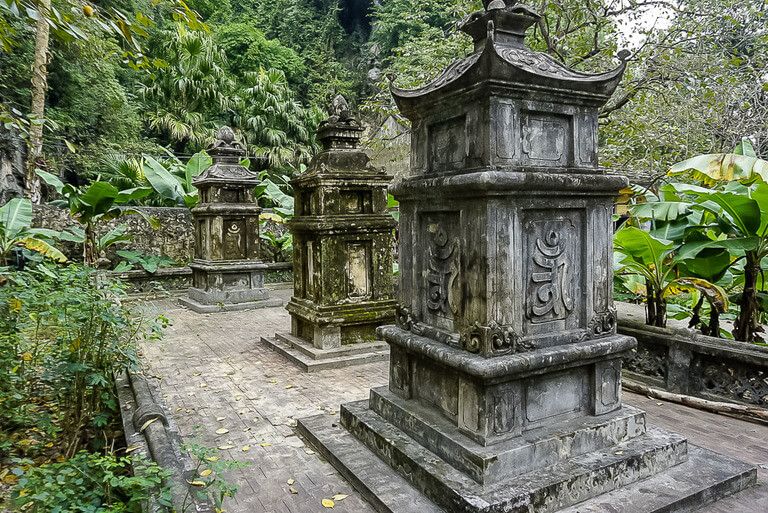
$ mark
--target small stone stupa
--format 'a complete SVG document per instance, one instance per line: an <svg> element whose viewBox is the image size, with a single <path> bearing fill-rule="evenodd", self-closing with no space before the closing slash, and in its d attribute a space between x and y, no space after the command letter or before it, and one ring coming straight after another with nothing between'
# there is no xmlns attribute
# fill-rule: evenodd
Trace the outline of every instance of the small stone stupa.
<svg viewBox="0 0 768 513"><path fill-rule="evenodd" d="M511 0L494 0L463 22L462 30L474 39L474 53L453 64L432 82L419 90L392 89L400 110L412 123L412 176L391 189L400 204L400 306L397 325L381 327L379 333L391 346L389 386L371 390L370 400L341 405L341 423L324 415L299 420L299 429L380 511L518 513L588 512L637 513L688 511L755 483L755 468L689 444L680 435L646 427L645 412L621 403L621 359L637 345L633 338L617 334L612 295L612 203L627 179L607 174L597 166L598 109L607 103L620 81L626 64L604 74L589 75L568 69L545 54L532 51L524 45L525 32L541 18L530 8Z"/></svg>
<svg viewBox="0 0 768 513"><path fill-rule="evenodd" d="M321 124L317 133L324 149L312 160L306 172L292 181L297 215L288 224L294 239L294 294L287 307L292 319L291 333L279 333L273 338L262 338L263 342L307 371L339 367L387 359L389 352L387 344L376 337L376 327L394 321L396 303L393 290L393 232L396 222L388 211L387 189L392 177L370 165L370 159L358 145L364 129L350 111L347 101L340 95L333 100L332 116Z"/></svg>
<svg viewBox="0 0 768 513"><path fill-rule="evenodd" d="M214 164L193 181L199 192L200 204L192 209L195 231L195 257L190 266L193 271L193 284L188 293L188 297L179 300L182 305L200 313L254 309L282 305L282 301L270 298L269 290L264 287L264 273L267 267L260 259L259 217L261 210L253 192L259 182L258 176L239 163L246 155L245 149L235 140L235 135L231 128L223 127L218 131L216 143L208 150Z"/></svg>

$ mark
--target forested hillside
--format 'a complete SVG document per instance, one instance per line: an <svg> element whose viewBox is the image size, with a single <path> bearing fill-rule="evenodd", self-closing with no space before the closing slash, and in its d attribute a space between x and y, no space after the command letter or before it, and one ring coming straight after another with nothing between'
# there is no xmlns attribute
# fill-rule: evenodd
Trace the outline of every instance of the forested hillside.
<svg viewBox="0 0 768 513"><path fill-rule="evenodd" d="M45 6L49 0L1 0L0 5L0 115L7 127L18 127L30 140L37 167L84 177L118 168L127 158L144 153L162 155L167 149L183 157L209 145L217 125L230 124L241 134L253 155L267 155L274 168L290 169L307 160L315 149L313 133L331 97L341 92L360 108L369 124L395 111L388 93L388 76L401 86L415 86L431 78L454 57L469 51L469 38L456 29L457 22L482 5L480 0L193 0L105 0L54 0L50 12ZM629 70L621 91L602 115L603 164L655 173L688 155L730 148L744 135L755 136L759 153L768 154L767 6L765 0L684 0L680 2L604 0L531 1L544 17L530 39L532 45L575 68L591 71L615 68L617 51L629 47ZM52 30L46 45L40 43L39 19L46 17ZM43 74L48 86L32 79L46 50L48 58ZM43 144L35 154L37 125L45 124ZM670 23L653 23L663 7ZM634 25L639 18L651 23Z"/></svg>

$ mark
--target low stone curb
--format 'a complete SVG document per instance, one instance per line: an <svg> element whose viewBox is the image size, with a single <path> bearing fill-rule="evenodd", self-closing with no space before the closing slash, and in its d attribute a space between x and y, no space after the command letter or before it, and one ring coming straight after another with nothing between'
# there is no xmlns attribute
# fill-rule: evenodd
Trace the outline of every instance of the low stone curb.
<svg viewBox="0 0 768 513"><path fill-rule="evenodd" d="M195 466L182 449L182 441L179 431L172 418L159 400L159 394L141 373L123 372L116 376L116 385L126 442L128 446L137 448L130 454L152 460L170 472L169 485L175 512L181 513L214 513L214 508L210 501L197 499L189 484L194 478ZM144 509L148 513L165 511L155 498ZM184 510L185 499L188 505Z"/></svg>

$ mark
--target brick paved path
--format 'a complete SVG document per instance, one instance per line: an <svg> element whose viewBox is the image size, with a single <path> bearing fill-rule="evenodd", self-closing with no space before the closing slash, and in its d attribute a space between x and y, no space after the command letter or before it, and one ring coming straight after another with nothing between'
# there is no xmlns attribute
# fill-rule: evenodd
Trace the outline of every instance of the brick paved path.
<svg viewBox="0 0 768 513"><path fill-rule="evenodd" d="M294 434L295 419L323 412L337 416L339 403L367 398L369 388L387 383L387 364L383 362L346 369L308 374L302 372L258 342L261 336L289 330L289 317L281 307L257 311L199 315L178 307L171 299L144 303L148 312L165 314L173 323L162 342L146 343L143 351L147 374L158 378L163 399L185 438L212 447L232 445L233 449L221 451L228 457L248 463L248 467L233 472L228 479L240 487L237 496L226 504L226 513L306 513L327 511L320 502L337 494L350 495L337 503L333 511L366 513L374 511L337 473ZM684 434L694 443L763 466L760 475L761 483L768 482L768 427L758 425L625 393L625 401L648 411L650 423ZM736 497L701 511L705 513L768 513L768 486L762 484ZM215 433L224 427L230 431L222 436ZM291 291L275 291L286 299ZM287 482L295 479L293 494Z"/></svg>

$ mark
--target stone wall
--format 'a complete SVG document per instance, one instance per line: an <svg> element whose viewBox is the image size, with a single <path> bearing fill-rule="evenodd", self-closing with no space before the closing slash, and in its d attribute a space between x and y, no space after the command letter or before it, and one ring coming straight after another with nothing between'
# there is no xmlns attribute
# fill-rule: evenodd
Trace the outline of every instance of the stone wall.
<svg viewBox="0 0 768 513"><path fill-rule="evenodd" d="M99 236L121 224L127 225L133 240L129 243L109 250L106 257L113 261L117 249L133 250L143 254L164 255L174 259L182 265L192 261L194 250L194 232L191 212L185 208L157 207L141 207L142 211L159 219L161 228L155 230L141 217L137 215L128 216L111 222L98 230ZM33 225L60 231L78 225L69 215L67 210L47 205L34 206ZM59 245L68 257L73 260L82 260L81 246L62 241ZM286 228L268 220L266 225L269 229L281 234ZM270 262L270 252L262 246L262 259Z"/></svg>
<svg viewBox="0 0 768 513"><path fill-rule="evenodd" d="M768 407L768 348L742 342L714 338L695 333L691 330L678 328L658 328L645 325L642 321L629 320L620 316L617 330L622 334L632 336L638 340L638 346L624 362L625 373L629 378L676 393L701 397L707 399L743 403Z"/></svg>
<svg viewBox="0 0 768 513"><path fill-rule="evenodd" d="M159 219L161 228L154 230L141 216L133 215L112 221L99 229L97 234L100 236L119 225L126 225L133 239L130 243L108 251L107 258L113 259L115 250L120 248L134 250L143 254L164 255L184 264L192 260L194 248L194 235L191 212L185 208L141 207L144 212ZM77 225L66 209L45 205L35 206L33 225L60 231ZM81 260L81 248L77 245L69 243L60 243L61 247L70 259Z"/></svg>

